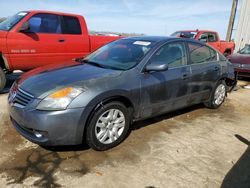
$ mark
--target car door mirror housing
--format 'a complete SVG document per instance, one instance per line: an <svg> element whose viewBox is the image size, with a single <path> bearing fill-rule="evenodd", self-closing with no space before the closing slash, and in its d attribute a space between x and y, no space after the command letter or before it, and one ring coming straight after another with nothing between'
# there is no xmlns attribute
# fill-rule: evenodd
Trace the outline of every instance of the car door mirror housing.
<svg viewBox="0 0 250 188"><path fill-rule="evenodd" d="M21 27L19 30L19 32L26 33L30 32L30 27L29 22L25 22Z"/></svg>
<svg viewBox="0 0 250 188"><path fill-rule="evenodd" d="M168 70L168 64L166 63L152 63L154 64L150 64L146 66L145 70L146 72L157 71L164 71Z"/></svg>

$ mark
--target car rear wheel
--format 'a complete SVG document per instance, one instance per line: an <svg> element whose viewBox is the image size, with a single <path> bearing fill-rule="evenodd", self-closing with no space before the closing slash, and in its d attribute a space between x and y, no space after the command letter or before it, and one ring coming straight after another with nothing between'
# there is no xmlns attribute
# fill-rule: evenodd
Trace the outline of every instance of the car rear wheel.
<svg viewBox="0 0 250 188"><path fill-rule="evenodd" d="M0 90L1 92L4 88L6 84L6 77L4 71L3 72L2 68L0 68Z"/></svg>
<svg viewBox="0 0 250 188"><path fill-rule="evenodd" d="M109 149L116 146L122 142L125 138L128 132L130 123L130 114L128 109L126 106L119 102L112 102L105 105L95 112L87 128L86 136L86 140L88 145L95 150L99 150L100 151Z"/></svg>
<svg viewBox="0 0 250 188"><path fill-rule="evenodd" d="M209 102L204 103L206 107L210 108L215 109L221 106L224 101L226 97L227 91L227 87L225 83L225 81L219 81L216 86L212 92L211 97Z"/></svg>

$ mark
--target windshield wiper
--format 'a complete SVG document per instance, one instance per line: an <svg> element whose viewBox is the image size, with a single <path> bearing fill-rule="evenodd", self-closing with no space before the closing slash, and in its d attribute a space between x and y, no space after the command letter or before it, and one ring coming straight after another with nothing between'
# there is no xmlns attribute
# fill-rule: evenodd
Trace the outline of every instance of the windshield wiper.
<svg viewBox="0 0 250 188"><path fill-rule="evenodd" d="M96 62L87 60L84 60L80 61L94 66L103 68L107 68L107 67Z"/></svg>

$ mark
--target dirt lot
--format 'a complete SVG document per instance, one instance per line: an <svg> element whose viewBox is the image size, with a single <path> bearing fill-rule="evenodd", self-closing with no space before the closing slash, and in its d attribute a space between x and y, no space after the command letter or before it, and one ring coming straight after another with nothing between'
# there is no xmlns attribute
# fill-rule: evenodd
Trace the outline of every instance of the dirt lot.
<svg viewBox="0 0 250 188"><path fill-rule="evenodd" d="M13 129L9 120L7 109L7 94L0 94L0 187L29 187L33 186L46 187L124 187L175 187L212 187L233 188L250 187L250 146L250 102L250 89L240 88L230 94L222 107L216 110L205 109L200 105L165 115L160 117L137 123L133 126L133 130L125 142L113 149L105 152L97 152L84 147L72 147L54 148L54 150L47 150L25 140ZM250 84L249 80L240 82L240 86Z"/></svg>

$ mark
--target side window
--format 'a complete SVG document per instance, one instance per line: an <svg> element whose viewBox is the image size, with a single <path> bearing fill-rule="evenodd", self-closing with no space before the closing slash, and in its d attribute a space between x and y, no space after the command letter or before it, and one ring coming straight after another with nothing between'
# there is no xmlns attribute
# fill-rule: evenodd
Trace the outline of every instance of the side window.
<svg viewBox="0 0 250 188"><path fill-rule="evenodd" d="M63 34L73 34L77 35L78 34L82 34L81 30L81 26L79 22L78 18L70 16L63 16L63 24L64 22L63 27L64 25L63 30Z"/></svg>
<svg viewBox="0 0 250 188"><path fill-rule="evenodd" d="M49 14L37 14L35 15L29 19L30 32L37 33L46 33L57 34L61 33L61 26L59 18L57 15Z"/></svg>
<svg viewBox="0 0 250 188"><path fill-rule="evenodd" d="M161 47L152 57L150 61L151 64L156 63L161 63L165 62L169 67L170 68L182 66L187 64L187 58L186 54L185 45L183 42L177 42L173 43L167 44Z"/></svg>
<svg viewBox="0 0 250 188"><path fill-rule="evenodd" d="M218 53L214 50L210 48L209 47L211 58L210 56L210 61L217 61L218 59Z"/></svg>
<svg viewBox="0 0 250 188"><path fill-rule="evenodd" d="M198 40L203 41L212 42L216 42L217 41L217 37L215 33L204 33L202 34L201 34Z"/></svg>
<svg viewBox="0 0 250 188"><path fill-rule="evenodd" d="M198 40L203 41L208 41L208 37L207 33L202 33L204 34L201 34Z"/></svg>
<svg viewBox="0 0 250 188"><path fill-rule="evenodd" d="M208 33L208 42L216 42L217 40L216 34L214 33Z"/></svg>
<svg viewBox="0 0 250 188"><path fill-rule="evenodd" d="M206 46L200 44L194 43L188 43L189 50L191 62L193 64L203 63L205 62L216 61L217 59L217 52L210 48Z"/></svg>

